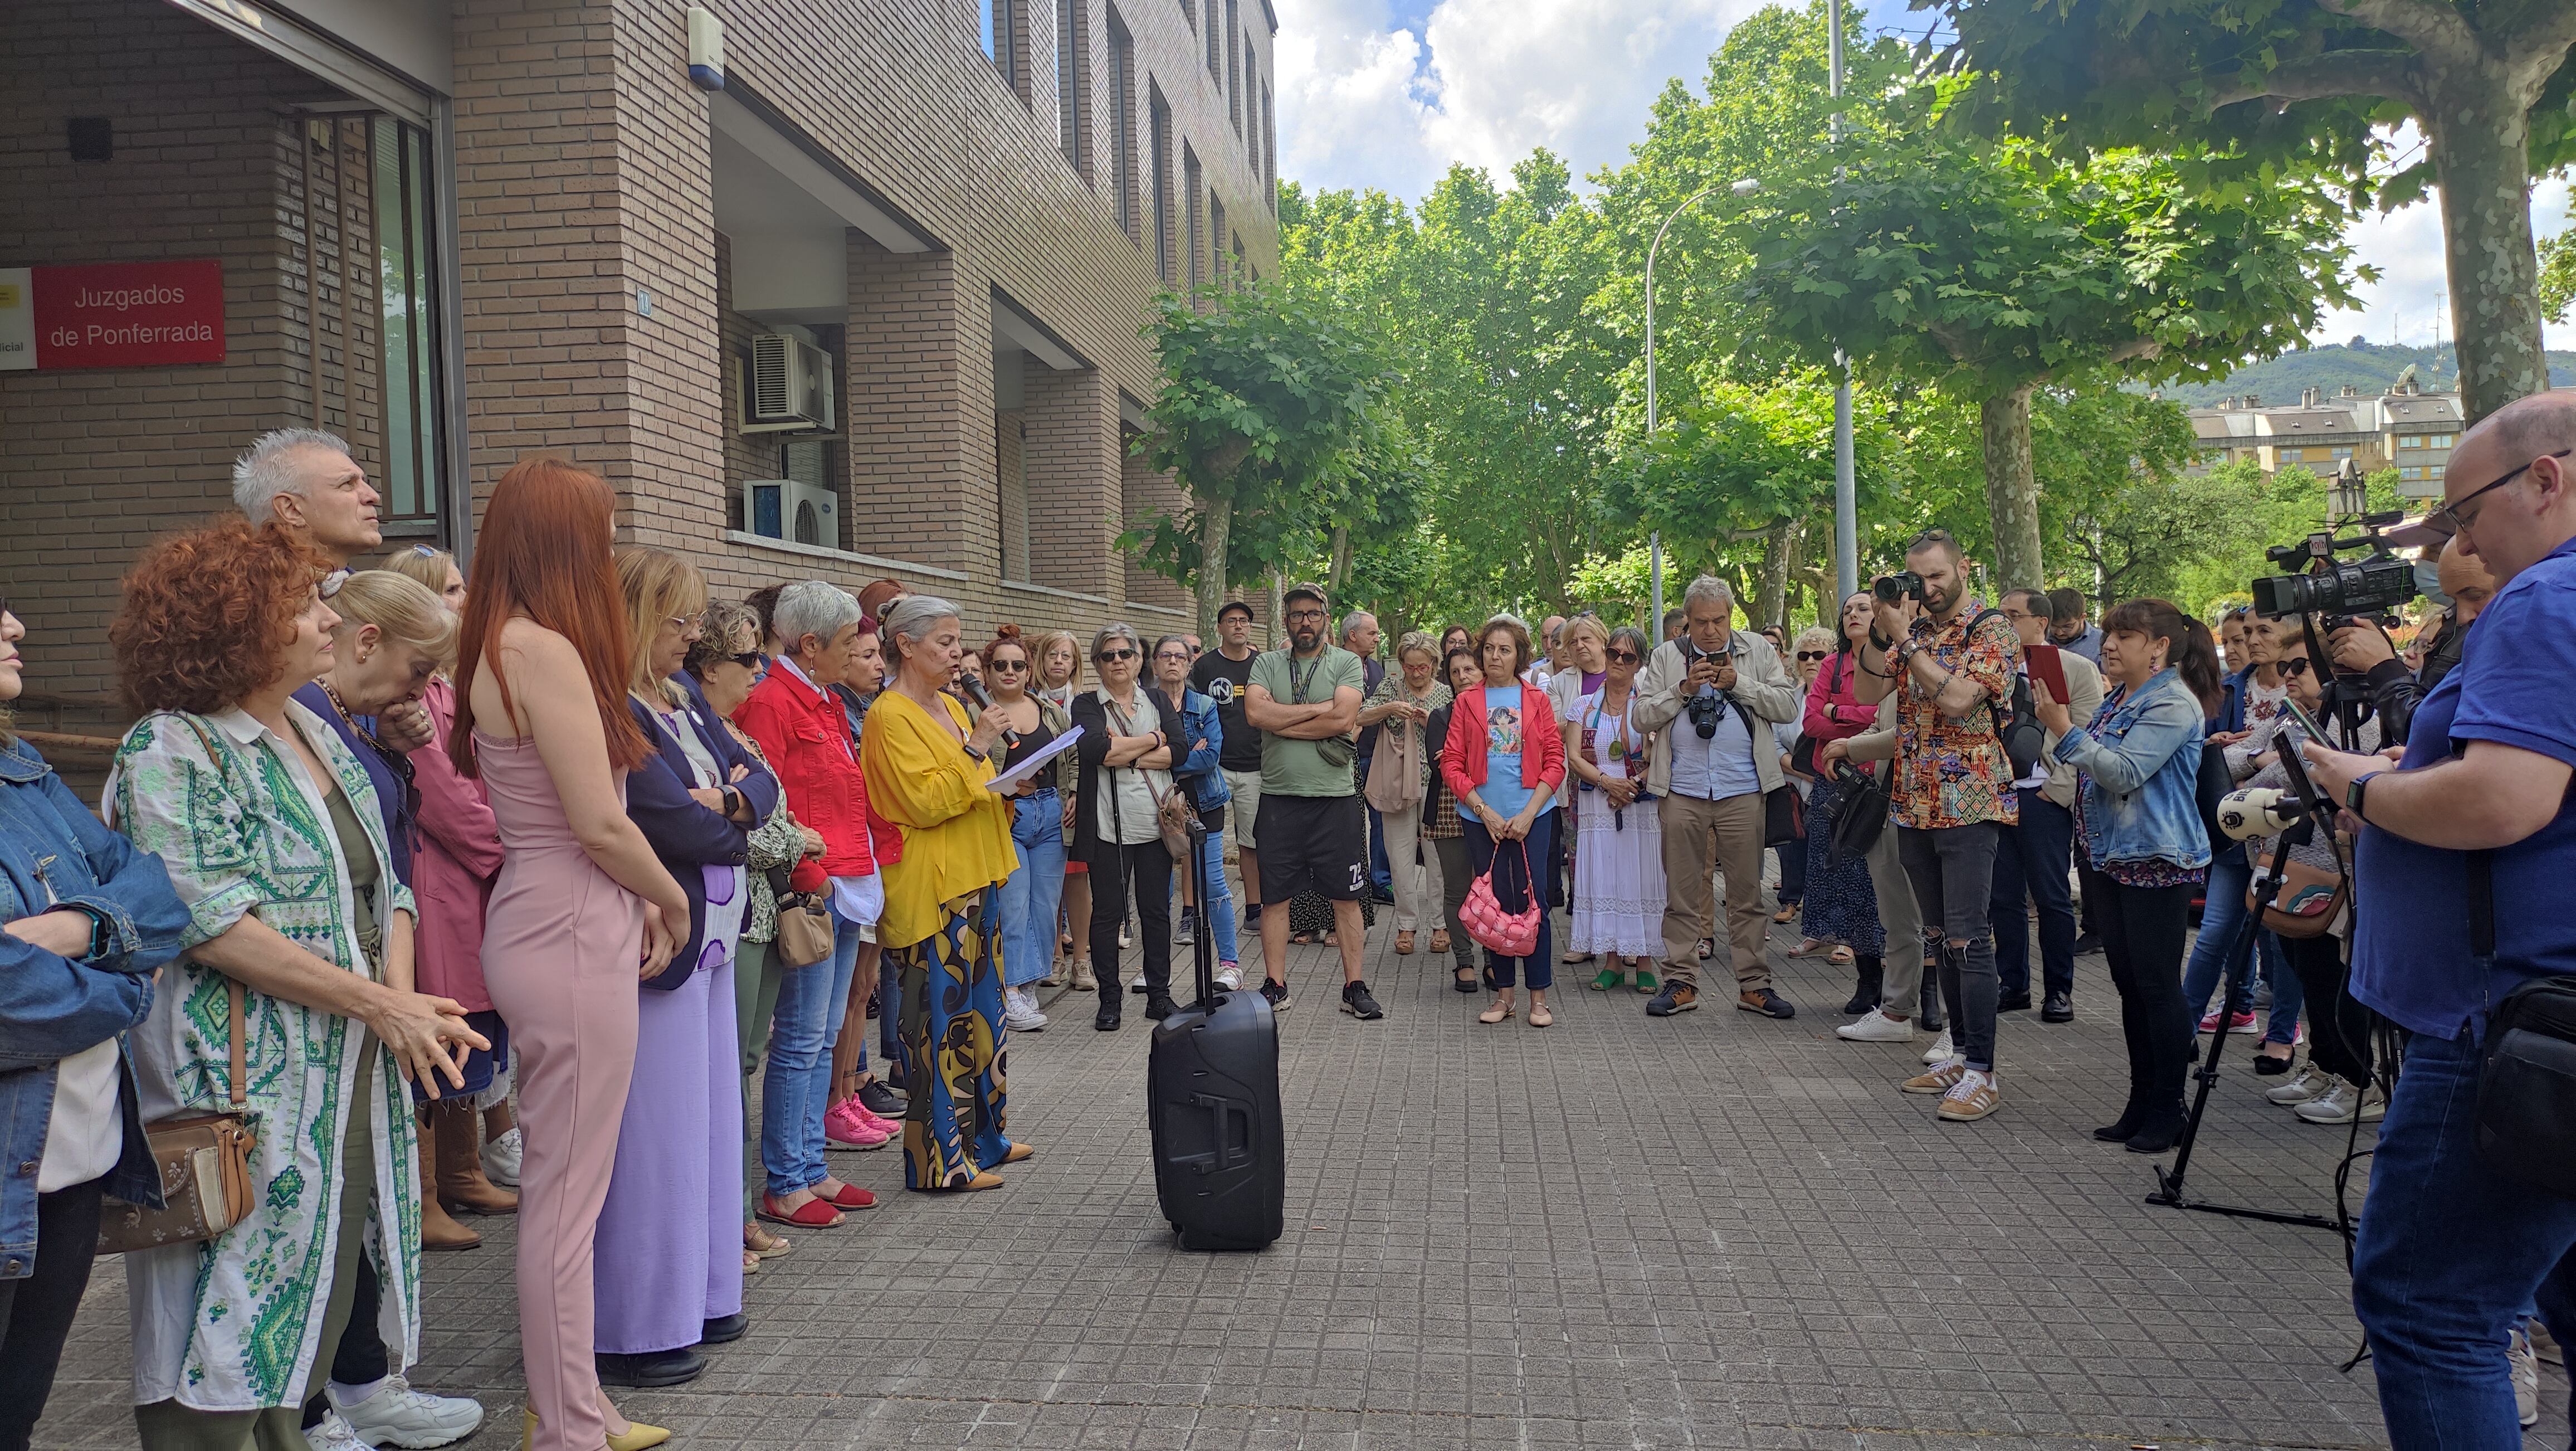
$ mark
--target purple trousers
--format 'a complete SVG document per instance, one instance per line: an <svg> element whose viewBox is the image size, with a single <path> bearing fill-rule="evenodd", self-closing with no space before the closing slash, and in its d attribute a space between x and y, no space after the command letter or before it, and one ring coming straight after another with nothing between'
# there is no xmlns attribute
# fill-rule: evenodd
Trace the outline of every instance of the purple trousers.
<svg viewBox="0 0 2576 1451"><path fill-rule="evenodd" d="M628 1093L607 1200L597 1222L594 1349L602 1353L641 1353L693 1346L701 1340L703 1321L739 1313L742 1307L741 1236L742 1102L732 961L690 972L687 982L669 991L641 989L633 1082Z"/></svg>

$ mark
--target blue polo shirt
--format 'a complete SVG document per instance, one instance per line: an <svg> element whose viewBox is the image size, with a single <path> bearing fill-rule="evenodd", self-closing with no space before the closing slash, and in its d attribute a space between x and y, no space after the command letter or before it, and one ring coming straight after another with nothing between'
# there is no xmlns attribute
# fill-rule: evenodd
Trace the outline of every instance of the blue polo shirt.
<svg viewBox="0 0 2576 1451"><path fill-rule="evenodd" d="M2556 816L2534 836L2492 853L2497 955L2493 973L2479 972L2468 941L2466 853L2425 847L2369 825L2360 836L2356 866L2357 918L2350 985L2356 998L2404 1028L2450 1040L2466 1025L2482 1028L2486 1012L2510 989L2528 977L2576 974L2576 915L2563 908L2567 883L2576 879L2576 815L2563 800ZM2521 573L2495 597L2467 635L2462 662L2418 706L2402 768L2430 766L2481 740L2518 747L2576 766L2576 540Z"/></svg>

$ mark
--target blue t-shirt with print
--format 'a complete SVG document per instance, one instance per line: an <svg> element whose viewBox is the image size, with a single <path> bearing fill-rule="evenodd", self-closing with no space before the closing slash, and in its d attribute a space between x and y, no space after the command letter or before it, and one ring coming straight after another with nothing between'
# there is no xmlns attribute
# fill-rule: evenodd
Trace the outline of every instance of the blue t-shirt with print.
<svg viewBox="0 0 2576 1451"><path fill-rule="evenodd" d="M1515 816L1527 805L1533 793L1522 781L1523 734L1522 685L1505 687L1484 686L1487 740L1486 778L1476 791L1487 806L1506 818ZM1463 821L1476 822L1480 818L1462 800L1458 810ZM1552 794L1541 814L1554 807Z"/></svg>
<svg viewBox="0 0 2576 1451"><path fill-rule="evenodd" d="M2426 847L2372 825L2360 834L2356 867L2356 919L2351 987L2356 998L2408 1030L2453 1039L2526 977L2576 974L2576 918L2559 907L2576 867L2576 815L2563 800L2555 817L2531 837L2491 853L2497 951L2494 974L2482 974L2471 955L2467 923L2467 853ZM2576 540L2521 573L2496 595L2469 631L2460 664L2420 703L2412 719L2403 770L2429 766L2483 741L2518 747L2576 767Z"/></svg>

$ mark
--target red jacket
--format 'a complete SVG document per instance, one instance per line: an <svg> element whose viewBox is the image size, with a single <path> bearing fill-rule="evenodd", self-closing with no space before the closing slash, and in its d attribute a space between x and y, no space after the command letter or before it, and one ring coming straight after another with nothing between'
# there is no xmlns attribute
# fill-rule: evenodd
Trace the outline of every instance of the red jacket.
<svg viewBox="0 0 2576 1451"><path fill-rule="evenodd" d="M1442 777L1460 800L1487 780L1488 729L1484 687L1479 685L1456 697L1439 761ZM1546 692L1525 684L1520 687L1522 706L1522 784L1538 794L1553 793L1565 778L1567 768L1563 742Z"/></svg>
<svg viewBox="0 0 2576 1451"><path fill-rule="evenodd" d="M1872 728L1878 704L1861 702L1853 691L1859 671L1857 652L1838 651L1830 655L1806 692L1801 733L1819 743L1852 738ZM1826 706L1833 705L1833 719L1827 719Z"/></svg>
<svg viewBox="0 0 2576 1451"><path fill-rule="evenodd" d="M837 698L808 684L780 657L735 713L734 722L757 741L776 771L796 820L824 837L825 851L820 861L802 860L790 876L796 891L817 891L828 877L860 877L876 873L864 774L850 739L846 717Z"/></svg>

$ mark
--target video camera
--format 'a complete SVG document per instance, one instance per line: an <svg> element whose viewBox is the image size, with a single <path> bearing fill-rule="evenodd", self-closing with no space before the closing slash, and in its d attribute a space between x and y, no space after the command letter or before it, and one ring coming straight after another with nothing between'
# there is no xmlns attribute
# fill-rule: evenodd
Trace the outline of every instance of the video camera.
<svg viewBox="0 0 2576 1451"><path fill-rule="evenodd" d="M2359 535L2338 539L2329 531L2314 532L2299 542L2269 548L2265 554L2283 573L2255 578L2251 583L2254 611L2266 619L2313 613L2323 615L2327 631L2394 608L2419 594L2414 565L2395 556L2379 531L2400 521L2402 514L2388 512L2363 515ZM2336 561L2336 554L2364 550L2363 558L2348 562Z"/></svg>

